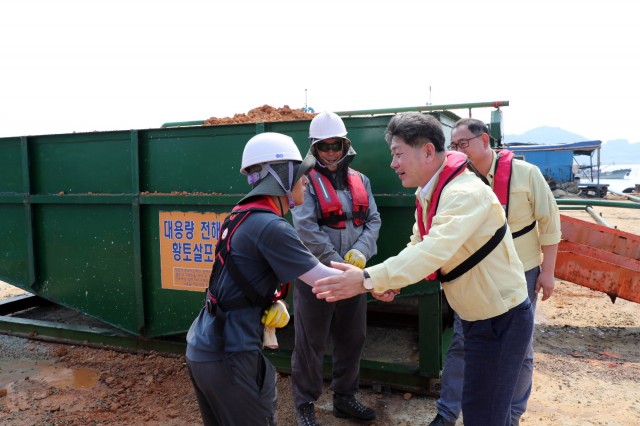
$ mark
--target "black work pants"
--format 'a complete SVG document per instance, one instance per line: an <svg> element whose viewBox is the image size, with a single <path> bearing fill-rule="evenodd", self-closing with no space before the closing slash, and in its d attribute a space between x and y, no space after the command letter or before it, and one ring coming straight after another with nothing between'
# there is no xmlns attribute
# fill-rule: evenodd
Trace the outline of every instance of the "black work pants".
<svg viewBox="0 0 640 426"><path fill-rule="evenodd" d="M352 298L332 303L317 299L310 286L298 280L295 284L294 297L295 346L292 356L292 392L296 408L305 403L316 401L322 393L323 375L323 359L327 342L330 336L332 347L332 379L330 387L335 393L352 395L357 392L359 385L360 359L366 336L366 295L362 294Z"/></svg>
<svg viewBox="0 0 640 426"><path fill-rule="evenodd" d="M260 351L234 352L226 360L206 362L194 362L187 360L187 365L197 398L202 419L205 426L264 425L276 425L276 369Z"/></svg>

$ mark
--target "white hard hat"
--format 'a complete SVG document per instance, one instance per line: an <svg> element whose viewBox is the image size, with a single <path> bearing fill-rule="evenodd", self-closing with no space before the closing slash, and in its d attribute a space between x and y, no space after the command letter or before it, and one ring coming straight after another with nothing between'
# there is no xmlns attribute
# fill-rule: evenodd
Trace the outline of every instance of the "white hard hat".
<svg viewBox="0 0 640 426"><path fill-rule="evenodd" d="M318 141L334 137L346 137L347 131L342 119L336 113L323 111L314 117L310 124L309 133L309 137L312 144Z"/></svg>
<svg viewBox="0 0 640 426"><path fill-rule="evenodd" d="M302 162L301 154L292 138L283 134L271 132L266 132L254 136L246 143L243 153L240 173L248 175L247 169L254 165L263 164L267 164L275 162L281 162L289 160Z"/></svg>
<svg viewBox="0 0 640 426"><path fill-rule="evenodd" d="M290 208L294 206L292 191L297 181L304 175L308 174L315 163L315 158L309 155L303 160L299 151L292 138L281 133L265 132L252 137L245 146L242 159L241 172L248 176L248 181L252 186L252 190L239 202L241 203L250 198L260 195L287 196ZM260 164L259 170L249 173L248 169Z"/></svg>

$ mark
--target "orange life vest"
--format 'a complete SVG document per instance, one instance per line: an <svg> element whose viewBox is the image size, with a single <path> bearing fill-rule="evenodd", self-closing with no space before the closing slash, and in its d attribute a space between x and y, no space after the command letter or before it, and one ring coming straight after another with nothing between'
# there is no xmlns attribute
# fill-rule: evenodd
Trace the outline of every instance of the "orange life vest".
<svg viewBox="0 0 640 426"><path fill-rule="evenodd" d="M310 181L313 187L320 205L321 214L321 218L318 223L336 229L344 229L346 226L345 220L352 219L355 226L361 226L366 222L369 205L369 197L361 177L358 172L348 167L347 174L347 185L351 194L352 202L352 208L351 217L344 213L341 202L329 178L314 169L309 174Z"/></svg>

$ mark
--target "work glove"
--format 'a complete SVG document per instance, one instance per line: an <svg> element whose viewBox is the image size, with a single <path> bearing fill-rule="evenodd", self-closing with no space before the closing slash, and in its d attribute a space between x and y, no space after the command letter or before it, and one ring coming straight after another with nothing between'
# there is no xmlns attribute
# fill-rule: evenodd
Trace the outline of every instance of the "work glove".
<svg viewBox="0 0 640 426"><path fill-rule="evenodd" d="M264 311L261 321L263 325L267 328L281 328L287 325L289 321L290 317L285 303L281 300L276 300L269 308Z"/></svg>
<svg viewBox="0 0 640 426"><path fill-rule="evenodd" d="M344 260L348 263L353 265L361 269L364 269L366 262L366 257L359 250L355 249L351 249L344 255Z"/></svg>

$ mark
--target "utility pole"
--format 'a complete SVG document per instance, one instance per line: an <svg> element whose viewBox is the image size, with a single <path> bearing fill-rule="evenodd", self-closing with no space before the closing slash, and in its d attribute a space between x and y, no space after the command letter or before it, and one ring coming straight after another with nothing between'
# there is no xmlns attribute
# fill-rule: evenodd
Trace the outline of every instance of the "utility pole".
<svg viewBox="0 0 640 426"><path fill-rule="evenodd" d="M305 105L303 109L305 112L309 113L313 113L315 112L313 108L309 107L308 108L307 100L308 102L307 95L307 89L305 89Z"/></svg>

